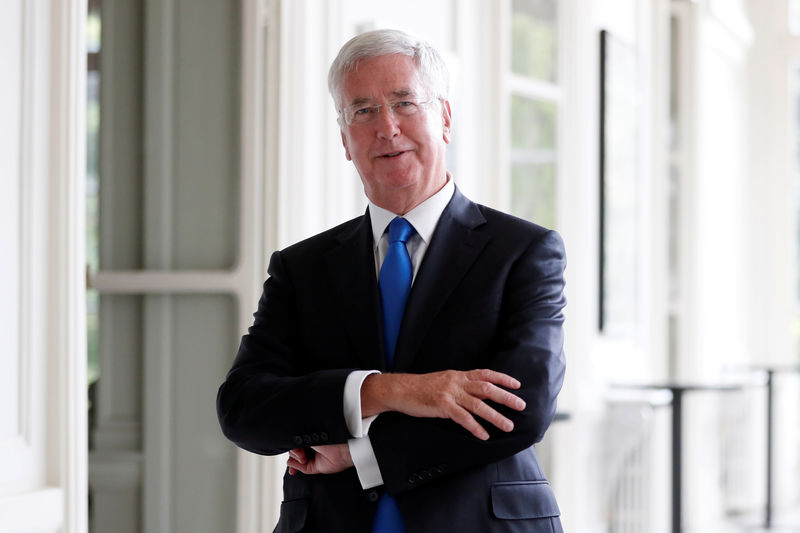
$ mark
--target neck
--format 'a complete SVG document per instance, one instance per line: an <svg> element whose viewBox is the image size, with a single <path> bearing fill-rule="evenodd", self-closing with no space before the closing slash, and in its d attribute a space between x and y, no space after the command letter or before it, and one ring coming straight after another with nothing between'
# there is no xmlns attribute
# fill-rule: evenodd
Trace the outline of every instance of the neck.
<svg viewBox="0 0 800 533"><path fill-rule="evenodd" d="M422 190L408 188L389 191L380 191L384 194L375 194L376 191L365 191L368 197L372 203L397 215L404 215L440 191L447 184L450 177L449 172L446 172L443 179L438 180Z"/></svg>

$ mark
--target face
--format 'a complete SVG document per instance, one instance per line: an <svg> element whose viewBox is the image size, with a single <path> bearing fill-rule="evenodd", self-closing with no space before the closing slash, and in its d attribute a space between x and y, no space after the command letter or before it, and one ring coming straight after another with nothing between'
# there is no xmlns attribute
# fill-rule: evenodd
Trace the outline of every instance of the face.
<svg viewBox="0 0 800 533"><path fill-rule="evenodd" d="M403 99L434 100L415 115L403 117L390 112L387 106L381 107L377 118L371 123L347 125L342 118L342 139L347 159L353 162L361 178L367 197L376 204L399 214L403 214L435 193L446 183L445 151L450 139L451 120L449 103L434 99L423 83L413 59L400 53L361 60L356 71L347 75L343 81L340 106L347 107L355 103L386 104Z"/></svg>

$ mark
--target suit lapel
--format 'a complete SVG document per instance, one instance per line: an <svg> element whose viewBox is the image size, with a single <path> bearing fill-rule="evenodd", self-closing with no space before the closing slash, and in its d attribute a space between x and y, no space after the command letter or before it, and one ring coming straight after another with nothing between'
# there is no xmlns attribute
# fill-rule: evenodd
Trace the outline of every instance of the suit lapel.
<svg viewBox="0 0 800 533"><path fill-rule="evenodd" d="M338 308L348 334L356 348L356 352L361 368L385 370L382 354L380 311L373 247L373 241L370 218L368 212L355 229L344 232L339 236L339 246L330 251L326 257L330 283L333 286Z"/></svg>
<svg viewBox="0 0 800 533"><path fill-rule="evenodd" d="M405 371L410 368L433 320L467 271L480 254L490 237L486 234L474 230L486 221L475 204L462 195L456 187L453 197L443 212L427 250L408 299L395 353L394 370Z"/></svg>

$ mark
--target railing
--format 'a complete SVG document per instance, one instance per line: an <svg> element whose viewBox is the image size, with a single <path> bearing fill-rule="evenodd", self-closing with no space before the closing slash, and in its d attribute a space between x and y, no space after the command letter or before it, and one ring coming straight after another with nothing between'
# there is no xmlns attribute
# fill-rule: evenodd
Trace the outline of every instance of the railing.
<svg viewBox="0 0 800 533"><path fill-rule="evenodd" d="M651 395L649 399L631 400L611 400L608 405L606 426L607 432L605 457L607 486L606 493L606 506L608 529L609 533L653 533L654 503L658 498L653 489L655 476L653 465L658 463L658 449L655 437L658 421L657 408L665 404L663 396Z"/></svg>

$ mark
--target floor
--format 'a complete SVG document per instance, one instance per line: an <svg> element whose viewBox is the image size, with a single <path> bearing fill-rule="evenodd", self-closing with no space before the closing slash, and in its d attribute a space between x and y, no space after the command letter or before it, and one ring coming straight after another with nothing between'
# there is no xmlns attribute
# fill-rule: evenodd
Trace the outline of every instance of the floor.
<svg viewBox="0 0 800 533"><path fill-rule="evenodd" d="M770 528L765 527L763 514L738 517L731 520L729 526L724 529L724 533L800 533L800 508L796 509L783 509L773 511L773 514Z"/></svg>

